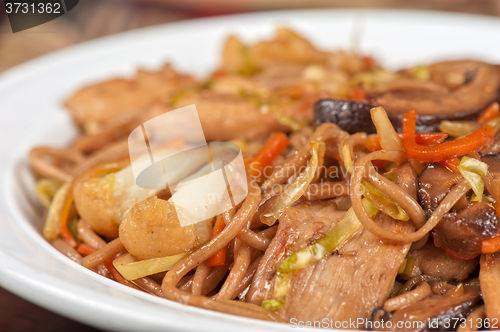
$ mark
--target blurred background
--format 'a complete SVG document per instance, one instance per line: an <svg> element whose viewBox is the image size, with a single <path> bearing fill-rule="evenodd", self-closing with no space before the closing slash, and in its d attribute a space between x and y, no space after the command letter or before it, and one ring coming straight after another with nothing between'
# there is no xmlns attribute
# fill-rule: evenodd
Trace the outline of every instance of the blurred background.
<svg viewBox="0 0 500 332"><path fill-rule="evenodd" d="M363 8L431 10L500 16L500 0L421 0L417 1L405 0L231 0L81 0L75 9L63 16L40 26L21 32L13 34L3 7L3 2L0 2L0 72L36 57L80 42L133 29L183 20L220 15L271 10L327 7L332 8ZM89 331L97 330L57 315L34 305L0 288L0 331Z"/></svg>
<svg viewBox="0 0 500 332"><path fill-rule="evenodd" d="M324 7L335 8L385 8L431 10L471 13L495 16L500 16L500 0L421 0L417 1L405 0L236 0L81 0L76 8L65 15L45 24L19 33L13 34L3 8L0 11L0 72L37 56L84 41L99 37L137 28L189 19L219 15L270 10L312 8Z"/></svg>

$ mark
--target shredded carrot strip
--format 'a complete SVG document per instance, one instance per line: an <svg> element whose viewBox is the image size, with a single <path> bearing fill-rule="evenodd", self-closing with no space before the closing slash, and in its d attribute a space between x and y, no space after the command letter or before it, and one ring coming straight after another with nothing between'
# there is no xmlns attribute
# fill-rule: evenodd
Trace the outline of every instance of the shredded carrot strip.
<svg viewBox="0 0 500 332"><path fill-rule="evenodd" d="M409 157L415 160L427 162L436 162L445 160L460 156L466 155L477 150L489 142L494 133L494 129L488 125L483 126L474 132L462 138L432 146L426 146L416 143L416 136L415 132L416 126L416 111L407 111L403 118L403 135L404 133L403 144L406 152Z"/></svg>
<svg viewBox="0 0 500 332"><path fill-rule="evenodd" d="M220 68L216 70L211 74L212 79L213 78L218 78L227 76L228 74L226 70L222 68Z"/></svg>
<svg viewBox="0 0 500 332"><path fill-rule="evenodd" d="M126 281L127 281L116 269L113 265L112 262L114 260L110 259L106 261L103 264L108 270L116 281L123 283Z"/></svg>
<svg viewBox="0 0 500 332"><path fill-rule="evenodd" d="M77 243L71 232L69 231L68 224L69 214L71 207L73 203L73 183L70 183L70 189L66 197L62 210L61 210L59 226L62 238L70 245L73 247L77 247Z"/></svg>
<svg viewBox="0 0 500 332"><path fill-rule="evenodd" d="M79 253L84 256L90 255L91 254L98 250L97 249L85 243L81 243L78 247L77 249L78 253Z"/></svg>
<svg viewBox="0 0 500 332"><path fill-rule="evenodd" d="M225 264L226 254L227 250L227 246L218 251L208 259L206 265L210 267L212 267L221 266ZM226 226L224 221L222 215L218 215L216 221L212 230L212 239L214 238L222 232L225 227Z"/></svg>
<svg viewBox="0 0 500 332"><path fill-rule="evenodd" d="M456 172L460 172L459 171L458 167L460 163L460 159L459 159L455 157L453 158L441 161L440 163L441 163L446 166L450 169Z"/></svg>
<svg viewBox="0 0 500 332"><path fill-rule="evenodd" d="M114 172L116 172L124 168L130 164L130 160L128 159L124 159L119 161L110 163L102 164L88 170L77 176L76 178L95 177L109 173Z"/></svg>
<svg viewBox="0 0 500 332"><path fill-rule="evenodd" d="M437 132L439 133L415 133L415 140L418 145L419 144L429 146L439 144L445 141L448 136L448 133ZM368 135L367 140L364 146L371 152L383 149L382 148L380 142L378 138L378 134L371 134L373 135ZM403 139L404 134L398 133L399 137Z"/></svg>
<svg viewBox="0 0 500 332"><path fill-rule="evenodd" d="M349 98L352 100L357 100L357 101L366 99L366 94L362 91L354 87L351 87L350 91L349 89Z"/></svg>
<svg viewBox="0 0 500 332"><path fill-rule="evenodd" d="M143 291L143 290L131 282L125 279L114 266L112 262L114 260L110 259L103 263L104 267L108 270L115 280L120 283L135 289Z"/></svg>
<svg viewBox="0 0 500 332"><path fill-rule="evenodd" d="M494 253L500 250L500 236L498 236L493 238L482 241L482 245L481 250L482 248L482 253Z"/></svg>
<svg viewBox="0 0 500 332"><path fill-rule="evenodd" d="M493 102L481 113L477 120L478 123L485 123L495 118L500 116L500 106L498 102Z"/></svg>
<svg viewBox="0 0 500 332"><path fill-rule="evenodd" d="M250 175L254 177L260 177L264 169L272 164L273 160L288 146L290 142L288 136L281 132L273 132L262 147L257 153L254 157L250 165Z"/></svg>

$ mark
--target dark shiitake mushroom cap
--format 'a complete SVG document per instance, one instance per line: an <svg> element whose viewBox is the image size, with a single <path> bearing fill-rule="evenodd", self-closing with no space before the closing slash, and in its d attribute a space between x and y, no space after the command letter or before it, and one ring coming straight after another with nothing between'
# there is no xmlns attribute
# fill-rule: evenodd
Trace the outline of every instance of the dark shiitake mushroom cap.
<svg viewBox="0 0 500 332"><path fill-rule="evenodd" d="M461 61L440 62L429 66L430 80L422 81L412 78L410 69L401 71L399 78L366 91L367 97L367 102L325 99L316 102L314 110L314 126L327 122L335 123L342 129L351 133L359 132L374 133L375 129L372 123L369 110L376 106L383 106L386 110L390 119L397 131L402 131L401 120L405 111L416 110L418 115L417 122L417 132L431 132L438 131L439 123L444 120L455 121L474 121L486 107L498 98L500 86L500 71L497 66L477 61L465 60Z"/></svg>

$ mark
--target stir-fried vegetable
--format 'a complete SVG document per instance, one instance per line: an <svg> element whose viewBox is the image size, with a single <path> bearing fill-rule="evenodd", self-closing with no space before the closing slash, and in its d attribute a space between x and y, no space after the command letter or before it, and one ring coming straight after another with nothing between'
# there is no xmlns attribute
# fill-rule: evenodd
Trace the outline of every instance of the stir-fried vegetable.
<svg viewBox="0 0 500 332"><path fill-rule="evenodd" d="M416 133L415 138L417 144L429 146L439 144L445 141L449 134L445 133L437 132L435 133ZM379 140L378 134L373 134L368 136L367 135L367 140L364 146L371 152L383 149ZM403 140L403 134L398 132L398 136Z"/></svg>
<svg viewBox="0 0 500 332"><path fill-rule="evenodd" d="M59 223L60 217L60 213L65 203L68 194L70 190L70 182L66 182L58 189L54 196L48 209L47 217L43 229L43 235L45 239L51 241L56 239L60 233Z"/></svg>
<svg viewBox="0 0 500 332"><path fill-rule="evenodd" d="M500 236L496 236L498 237L493 237L493 238L482 241L481 248L482 253L486 254L487 253L494 253L500 250Z"/></svg>
<svg viewBox="0 0 500 332"><path fill-rule="evenodd" d="M124 278L128 280L133 280L139 278L166 271L170 269L179 261L189 254L186 253L176 255L137 261L131 254L125 254L113 260L113 265Z"/></svg>
<svg viewBox="0 0 500 332"><path fill-rule="evenodd" d="M52 200L54 197L57 191L61 186L61 183L47 178L42 178L37 182L36 189L37 196L40 201L44 206L44 207L49 208Z"/></svg>
<svg viewBox="0 0 500 332"><path fill-rule="evenodd" d="M450 169L456 172L460 172L458 168L458 167L460 163L460 159L453 157L453 158L441 161L441 163L448 167Z"/></svg>
<svg viewBox="0 0 500 332"><path fill-rule="evenodd" d="M350 151L350 149L348 145L346 144L344 144L341 150L341 158L349 174L352 174L354 165Z"/></svg>
<svg viewBox="0 0 500 332"><path fill-rule="evenodd" d="M141 290L141 289L134 284L123 277L118 270L114 267L112 258L103 263L104 266L110 273L116 281L129 287Z"/></svg>
<svg viewBox="0 0 500 332"><path fill-rule="evenodd" d="M442 132L448 133L451 137L460 137L468 135L478 129L483 125L489 125L495 128L500 122L500 113L498 103L494 102L487 108L483 112L476 121L441 121L439 128Z"/></svg>
<svg viewBox="0 0 500 332"><path fill-rule="evenodd" d="M487 174L488 170L488 165L474 158L470 158L466 156L464 156L459 164L458 168L463 177L468 181L472 188L474 194L471 200L474 201L482 201L483 194L484 190L484 181L481 179Z"/></svg>
<svg viewBox="0 0 500 332"><path fill-rule="evenodd" d="M411 218L406 211L402 208L383 192L377 188L366 181L361 182L365 189L364 194L366 198L373 205L379 210L393 218L397 220L407 221Z"/></svg>
<svg viewBox="0 0 500 332"><path fill-rule="evenodd" d="M215 267L224 265L226 257L227 246L218 251L208 259L206 265L210 267ZM216 221L212 230L212 238L214 238L222 232L225 227L226 226L222 217L222 215L218 215Z"/></svg>
<svg viewBox="0 0 500 332"><path fill-rule="evenodd" d="M468 135L481 127L482 125L476 122L472 121L449 121L445 120L440 123L439 128L441 131L448 134L452 137L460 137Z"/></svg>
<svg viewBox="0 0 500 332"><path fill-rule="evenodd" d="M260 177L265 168L271 165L273 161L289 144L289 139L287 135L281 132L273 132L258 153L254 157L250 167L251 176Z"/></svg>
<svg viewBox="0 0 500 332"><path fill-rule="evenodd" d="M397 272L404 275L410 276L412 271L414 268L416 261L415 257L407 256L404 262L401 267L400 271Z"/></svg>
<svg viewBox="0 0 500 332"><path fill-rule="evenodd" d="M488 125L483 126L471 134L465 137L451 141L446 142L433 146L424 146L417 143L415 139L416 119L416 111L409 111L405 113L402 121L404 138L403 141L405 151L410 158L420 161L429 162L437 162L460 156L462 156L475 151L489 142L494 133L494 129Z"/></svg>
<svg viewBox="0 0 500 332"><path fill-rule="evenodd" d="M68 223L70 211L71 207L73 203L73 198L72 183L70 183L70 190L68 190L67 194L64 201L61 211L59 222L60 233L63 239L69 244L73 247L76 247L77 243L75 239L70 231L68 227Z"/></svg>
<svg viewBox="0 0 500 332"><path fill-rule="evenodd" d="M362 181L361 183L364 189L364 193L369 202L373 205L379 210L390 216L395 219L405 221L409 220L409 216L404 209L403 209L384 193L366 181ZM341 153L342 159L347 170L352 175L354 165L352 159L352 158L348 144L344 144ZM370 167L373 167L370 162Z"/></svg>
<svg viewBox="0 0 500 332"><path fill-rule="evenodd" d="M386 150L396 150L400 151L403 150L403 146L402 139L398 135L392 124L389 119L386 112L383 107L379 106L371 109L371 117L377 131L379 141L382 148Z"/></svg>
<svg viewBox="0 0 500 332"><path fill-rule="evenodd" d="M79 253L84 256L90 255L91 254L98 250L97 249L85 243L81 243L78 247L77 249L78 253Z"/></svg>
<svg viewBox="0 0 500 332"><path fill-rule="evenodd" d="M290 274L295 270L302 269L311 265L330 255L343 245L359 231L363 227L356 215L351 207L345 214L338 224L323 237L314 244L307 247L287 257L283 263L277 269L275 283L275 287L273 293L274 298L263 301L262 306L271 310L277 310L285 304L290 281ZM363 198L363 204L368 214L373 218L377 214L378 210L367 200Z"/></svg>
<svg viewBox="0 0 500 332"><path fill-rule="evenodd" d="M478 118L477 121L479 123L486 123L491 120L495 118L500 116L500 106L498 102L494 102L488 106L481 114Z"/></svg>
<svg viewBox="0 0 500 332"><path fill-rule="evenodd" d="M284 209L300 198L304 194L312 180L314 179L318 166L325 153L325 144L322 142L313 140L310 142L311 152L311 157L306 168L295 180L295 181L286 187L276 200L274 204L270 205L261 215L260 218L261 222L267 225L272 226L281 215Z"/></svg>

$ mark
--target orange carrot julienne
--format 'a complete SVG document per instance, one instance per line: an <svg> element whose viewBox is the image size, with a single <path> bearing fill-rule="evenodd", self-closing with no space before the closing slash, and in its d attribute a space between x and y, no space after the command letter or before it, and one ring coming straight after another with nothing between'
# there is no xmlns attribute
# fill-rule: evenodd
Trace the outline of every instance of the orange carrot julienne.
<svg viewBox="0 0 500 332"><path fill-rule="evenodd" d="M70 245L73 247L76 247L77 243L72 234L68 228L68 222L69 214L71 207L73 203L73 183L70 184L70 189L67 195L63 206L61 211L60 218L59 226L62 238Z"/></svg>
<svg viewBox="0 0 500 332"><path fill-rule="evenodd" d="M428 133L415 133L415 140L418 145L419 144L429 146L435 145L444 142L448 135L447 133L438 132L436 133L432 133L426 132ZM382 148L379 141L377 134L367 135L367 140L364 146L370 151L374 151L381 150ZM403 139L404 134L398 133L399 137Z"/></svg>
<svg viewBox="0 0 500 332"><path fill-rule="evenodd" d="M350 99L355 100L365 100L366 98L366 94L362 91L354 87L352 87L349 91L349 95Z"/></svg>
<svg viewBox="0 0 500 332"><path fill-rule="evenodd" d="M478 123L485 123L495 118L500 116L500 106L498 102L493 102L481 113L477 120Z"/></svg>
<svg viewBox="0 0 500 332"><path fill-rule="evenodd" d="M224 265L226 257L227 247L224 247L218 251L208 259L206 265L210 267L215 267ZM212 239L214 238L222 232L225 227L226 226L224 221L222 215L218 215L216 221L212 230Z"/></svg>
<svg viewBox="0 0 500 332"><path fill-rule="evenodd" d="M226 70L222 68L220 68L216 70L211 74L212 79L213 78L218 78L227 76L228 74Z"/></svg>
<svg viewBox="0 0 500 332"><path fill-rule="evenodd" d="M409 111L404 114L403 121L403 144L406 154L412 159L425 162L436 162L445 160L460 156L466 155L477 150L489 142L494 133L494 129L488 125L482 127L470 134L464 137L432 146L426 146L416 143L416 136L415 132L416 126L416 111Z"/></svg>
<svg viewBox="0 0 500 332"><path fill-rule="evenodd" d="M455 157L453 158L441 161L441 163L448 167L450 169L456 172L460 172L458 168L458 167L460 163L460 159L459 159Z"/></svg>
<svg viewBox="0 0 500 332"><path fill-rule="evenodd" d="M288 136L282 132L273 132L262 147L257 153L254 157L250 165L250 175L256 177L260 177L264 169L272 164L273 160L288 146L290 142Z"/></svg>
<svg viewBox="0 0 500 332"><path fill-rule="evenodd" d="M416 133L415 138L417 144L425 145L430 146L434 145L439 144L445 141L449 134L441 132L436 132L438 133ZM403 135L402 133L398 135L403 139Z"/></svg>
<svg viewBox="0 0 500 332"><path fill-rule="evenodd" d="M81 255L86 256L92 254L93 252L97 251L97 249L85 243L81 243L78 247L77 250Z"/></svg>
<svg viewBox="0 0 500 332"><path fill-rule="evenodd" d="M482 245L481 247L482 253L494 253L500 250L500 236L498 236L482 241Z"/></svg>
<svg viewBox="0 0 500 332"><path fill-rule="evenodd" d="M103 263L103 264L108 270L116 281L123 283L127 281L116 269L113 264L113 260L111 259L108 260Z"/></svg>
<svg viewBox="0 0 500 332"><path fill-rule="evenodd" d="M141 291L145 291L144 290L140 288L130 281L124 278L114 266L113 264L113 260L109 259L103 263L104 266L110 273L116 281L122 284Z"/></svg>

